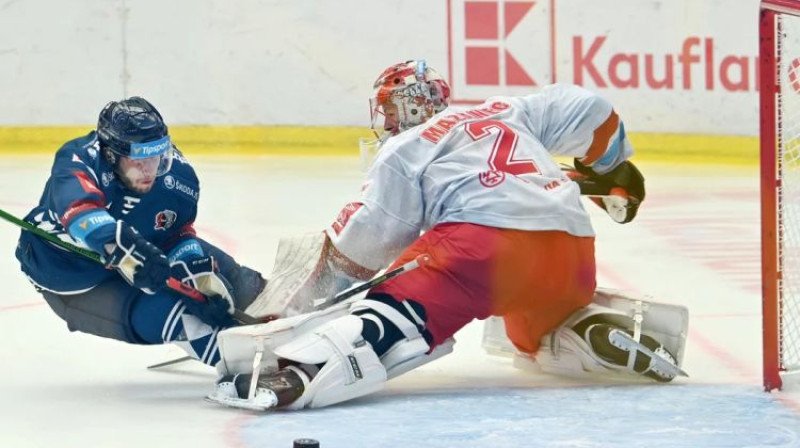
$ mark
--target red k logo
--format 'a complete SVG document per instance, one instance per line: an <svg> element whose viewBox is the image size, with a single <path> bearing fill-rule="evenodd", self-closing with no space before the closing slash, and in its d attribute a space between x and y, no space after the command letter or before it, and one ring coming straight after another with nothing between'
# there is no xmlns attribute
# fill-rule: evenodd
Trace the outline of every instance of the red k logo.
<svg viewBox="0 0 800 448"><path fill-rule="evenodd" d="M551 6L542 1L480 0L448 0L450 25L449 48L451 66L449 70L455 102L478 102L489 96L501 94L514 95L531 93L535 87L551 82L550 70L551 58L550 14Z"/></svg>

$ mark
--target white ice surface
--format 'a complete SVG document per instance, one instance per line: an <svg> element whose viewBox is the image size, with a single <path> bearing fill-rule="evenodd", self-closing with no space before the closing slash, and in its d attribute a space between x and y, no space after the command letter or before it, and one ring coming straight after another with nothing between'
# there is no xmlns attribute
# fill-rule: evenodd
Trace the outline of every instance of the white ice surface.
<svg viewBox="0 0 800 448"><path fill-rule="evenodd" d="M758 170L644 165L649 195L634 224L618 226L591 204L586 204L595 218L600 285L646 292L661 301L688 305L691 316L685 368L692 376L669 385L626 386L582 383L514 370L507 359L488 356L480 349L481 324L473 323L460 332L454 354L394 381L384 392L340 407L294 413L254 414L216 407L201 400L215 380L213 371L195 363L153 372L144 367L183 354L171 347L139 347L69 332L24 278L13 255L18 229L0 221L0 380L0 447L291 447L294 438L314 437L325 447L494 447L517 446L566 447L720 447L769 446L800 447L800 392L763 393L761 385ZM269 158L233 159L195 158L202 185L198 232L233 253L240 261L268 273L279 236L322 229L359 190L361 176L356 158ZM37 200L49 171L50 157L0 157L0 208L22 217Z"/></svg>

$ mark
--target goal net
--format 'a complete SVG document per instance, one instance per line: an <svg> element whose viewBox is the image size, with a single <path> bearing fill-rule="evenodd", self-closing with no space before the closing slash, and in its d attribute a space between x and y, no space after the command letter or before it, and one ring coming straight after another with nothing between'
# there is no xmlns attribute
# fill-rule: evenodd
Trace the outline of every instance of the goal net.
<svg viewBox="0 0 800 448"><path fill-rule="evenodd" d="M764 386L767 391L781 388L800 373L800 0L761 0L759 32L760 50L760 108L762 260L763 349Z"/></svg>

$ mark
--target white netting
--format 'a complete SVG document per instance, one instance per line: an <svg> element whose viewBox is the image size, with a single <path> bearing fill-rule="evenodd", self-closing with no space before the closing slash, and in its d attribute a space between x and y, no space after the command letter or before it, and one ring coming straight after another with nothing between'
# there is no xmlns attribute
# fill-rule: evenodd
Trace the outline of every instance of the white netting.
<svg viewBox="0 0 800 448"><path fill-rule="evenodd" d="M779 22L778 44L779 58L778 64L780 89L778 118L779 174L781 178L781 187L779 191L779 258L782 281L779 286L780 342L781 371L800 371L800 17L782 14L778 16Z"/></svg>

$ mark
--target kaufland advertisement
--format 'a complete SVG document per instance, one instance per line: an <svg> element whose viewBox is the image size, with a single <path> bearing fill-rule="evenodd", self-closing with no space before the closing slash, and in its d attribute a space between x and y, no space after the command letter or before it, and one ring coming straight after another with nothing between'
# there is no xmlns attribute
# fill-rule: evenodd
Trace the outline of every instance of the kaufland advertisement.
<svg viewBox="0 0 800 448"><path fill-rule="evenodd" d="M516 1L448 0L449 32L448 48L450 76L456 101L470 103L501 91L508 94L525 94L542 85L553 82L571 82L599 92L613 101L631 129L638 131L709 134L756 135L758 130L758 87L757 2L736 0L668 1L621 0L594 2L575 0Z"/></svg>
<svg viewBox="0 0 800 448"><path fill-rule="evenodd" d="M105 102L126 95L142 95L155 102L172 124L233 125L365 126L369 119L367 104L375 77L392 63L422 57L449 79L457 102L472 103L493 95L527 94L553 81L578 83L611 99L630 131L755 136L758 131L758 0L336 0L309 0L301 2L241 2L174 0L168 2L111 0L104 2L50 2L49 14L41 15L36 2L10 2L0 16L0 84L15 87L0 90L0 125L51 125L88 124ZM165 8L163 14L152 14L153 8Z"/></svg>

